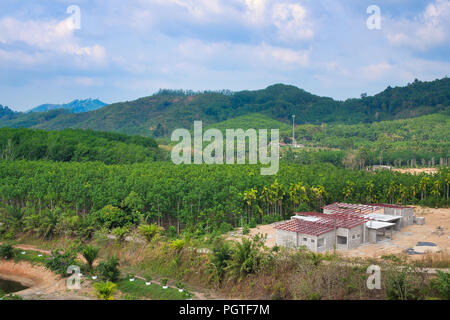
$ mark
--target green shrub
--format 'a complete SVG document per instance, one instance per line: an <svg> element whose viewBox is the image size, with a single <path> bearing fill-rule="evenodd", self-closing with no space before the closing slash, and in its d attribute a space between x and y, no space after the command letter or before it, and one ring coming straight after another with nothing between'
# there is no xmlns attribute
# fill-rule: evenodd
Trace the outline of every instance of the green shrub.
<svg viewBox="0 0 450 320"><path fill-rule="evenodd" d="M437 273L437 277L432 279L431 282L431 287L438 292L440 298L446 300L450 300L450 274L445 272L439 271L438 269Z"/></svg>
<svg viewBox="0 0 450 320"><path fill-rule="evenodd" d="M147 242L150 242L161 233L162 229L161 227L155 224L151 224L149 225L140 225L138 228L138 232L145 238Z"/></svg>
<svg viewBox="0 0 450 320"><path fill-rule="evenodd" d="M116 284L109 281L105 282L100 282L96 283L93 285L96 290L97 297L100 299L105 300L114 300L113 295L116 290L117 292L117 286Z"/></svg>
<svg viewBox="0 0 450 320"><path fill-rule="evenodd" d="M13 247L12 246L12 245L7 244L4 244L0 245L0 259L5 259L7 260L12 258L15 256L15 252Z"/></svg>
<svg viewBox="0 0 450 320"><path fill-rule="evenodd" d="M257 223L255 218L253 218L250 220L249 227L251 228L255 228L257 227Z"/></svg>
<svg viewBox="0 0 450 320"><path fill-rule="evenodd" d="M385 272L386 276L385 285L386 283L386 295L389 300L415 300L420 299L423 295L422 289L424 285L419 283L420 275L414 270L410 267L398 267L398 266L392 270Z"/></svg>
<svg viewBox="0 0 450 320"><path fill-rule="evenodd" d="M89 245L86 245L82 250L81 252L87 263L88 269L88 270L92 270L93 264L96 259L97 259L100 248Z"/></svg>
<svg viewBox="0 0 450 320"><path fill-rule="evenodd" d="M226 222L222 222L219 227L218 231L222 234L232 231L233 229L232 225Z"/></svg>
<svg viewBox="0 0 450 320"><path fill-rule="evenodd" d="M77 256L77 252L72 249L66 250L64 253L60 254L61 249L58 249L51 252L51 255L49 259L46 263L46 267L55 273L64 276L68 276L67 271L68 267L74 265L78 265L76 261Z"/></svg>
<svg viewBox="0 0 450 320"><path fill-rule="evenodd" d="M165 286L167 285L168 281L168 279L162 279L161 282L162 285Z"/></svg>
<svg viewBox="0 0 450 320"><path fill-rule="evenodd" d="M212 252L210 256L211 265L213 266L213 271L219 283L221 282L226 268L230 261L232 252L230 244L228 242L221 240L215 242Z"/></svg>
<svg viewBox="0 0 450 320"><path fill-rule="evenodd" d="M124 241L125 238L129 232L129 229L126 227L117 227L112 230L112 234L115 236L118 241Z"/></svg>
<svg viewBox="0 0 450 320"><path fill-rule="evenodd" d="M170 238L176 238L177 236L177 231L175 227L176 226L170 226L167 230L167 236Z"/></svg>
<svg viewBox="0 0 450 320"><path fill-rule="evenodd" d="M120 263L117 257L112 257L108 259L108 260L100 262L96 269L98 273L101 280L106 281L116 282L119 278L120 274L119 267Z"/></svg>

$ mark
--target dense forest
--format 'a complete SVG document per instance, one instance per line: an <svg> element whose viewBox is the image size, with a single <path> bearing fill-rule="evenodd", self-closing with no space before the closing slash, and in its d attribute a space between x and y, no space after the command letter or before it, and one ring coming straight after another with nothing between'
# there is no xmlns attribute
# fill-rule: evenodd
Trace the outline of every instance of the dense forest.
<svg viewBox="0 0 450 320"><path fill-rule="evenodd" d="M338 165L343 165L353 168L363 168L368 165L382 164L393 165L397 167L406 166L410 167L423 166L448 165L449 158L450 144L448 137L450 136L450 117L448 112L407 119L376 122L368 124L345 125L341 124L303 125L297 126L295 131L297 140L308 148L288 152L287 157L291 160L304 164L322 162L328 162ZM290 130L286 130L280 134L285 137L286 142L290 143Z"/></svg>
<svg viewBox="0 0 450 320"><path fill-rule="evenodd" d="M450 78L444 78L430 82L415 81L405 87L388 88L375 96L337 101L330 98L316 96L294 86L280 84L272 85L263 90L234 92L224 91L215 92L211 91L199 92L162 90L154 95L127 102L115 103L95 111L75 114L61 111L62 110L29 114L17 113L0 119L0 127L28 127L53 130L69 128L82 128L159 137L163 136L168 137L174 128L192 128L193 120L202 120L206 126L252 113L259 113L276 120L289 124L292 114L296 115L297 123L302 124L342 123L353 124L413 117L445 111L450 106Z"/></svg>
<svg viewBox="0 0 450 320"><path fill-rule="evenodd" d="M155 222L165 227L198 235L219 231L227 231L244 223L268 223L287 218L295 211L318 210L323 204L339 201L370 203L394 203L444 206L448 205L450 174L446 168L433 176L424 174L417 176L392 172L373 172L341 169L329 164L311 165L301 165L282 163L278 174L274 176L261 176L257 165L176 165L166 162L126 165L106 165L98 162L92 163L29 161L0 161L0 179L1 219L5 222L2 233L29 232L48 237L56 234L90 237L97 228L124 228L128 230L142 221Z"/></svg>
<svg viewBox="0 0 450 320"><path fill-rule="evenodd" d="M89 161L99 161L109 164L121 164L141 162L150 162L167 158L163 151L159 149L157 143L151 138L139 136L131 136L108 132L101 132L89 130L71 129L60 131L50 131L26 129L18 129L0 128L0 159L9 160L17 160L21 159L28 160L76 161L80 162Z"/></svg>

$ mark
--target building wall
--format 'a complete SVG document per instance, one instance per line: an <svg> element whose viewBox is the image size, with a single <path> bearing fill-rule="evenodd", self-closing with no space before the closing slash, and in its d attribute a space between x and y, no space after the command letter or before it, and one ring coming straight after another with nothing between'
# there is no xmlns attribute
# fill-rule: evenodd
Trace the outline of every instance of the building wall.
<svg viewBox="0 0 450 320"><path fill-rule="evenodd" d="M357 247L360 246L363 240L364 224L355 227L351 229L348 229L348 249L352 249Z"/></svg>
<svg viewBox="0 0 450 320"><path fill-rule="evenodd" d="M277 245L293 248L297 246L297 233L277 229L276 234L276 241Z"/></svg>
<svg viewBox="0 0 450 320"><path fill-rule="evenodd" d="M414 222L414 209L412 208L391 208L385 207L384 209L384 213L390 215L401 216L402 218L400 223L400 227L405 227L413 224Z"/></svg>
<svg viewBox="0 0 450 320"><path fill-rule="evenodd" d="M335 242L334 231L333 231L321 235L316 238L318 238L317 241L319 241L319 239L324 239L325 242L323 247L317 247L317 252L323 252L329 250L333 250L334 248Z"/></svg>
<svg viewBox="0 0 450 320"><path fill-rule="evenodd" d="M377 230L373 229L368 229L368 242L372 244L378 243L377 242Z"/></svg>
<svg viewBox="0 0 450 320"><path fill-rule="evenodd" d="M297 233L297 245L298 247L303 246L307 247L308 250L315 252L317 251L317 240L318 240L316 236L309 235Z"/></svg>

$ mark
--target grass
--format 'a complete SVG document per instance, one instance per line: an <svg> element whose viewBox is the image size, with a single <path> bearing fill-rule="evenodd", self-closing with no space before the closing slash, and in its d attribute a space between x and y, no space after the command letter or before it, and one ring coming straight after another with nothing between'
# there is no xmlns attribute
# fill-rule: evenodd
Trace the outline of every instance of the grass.
<svg viewBox="0 0 450 320"><path fill-rule="evenodd" d="M120 280L117 284L118 288L124 295L124 299L141 299L164 300L185 300L190 297L186 292L180 293L177 289L171 288L163 289L160 285L152 283L152 284L146 287L145 281L137 278L134 282L130 282L128 278Z"/></svg>
<svg viewBox="0 0 450 320"><path fill-rule="evenodd" d="M47 261L49 256L40 252L36 251L18 249L14 249L15 253L14 261L17 262L24 261L29 262L34 265L35 264L41 264L45 265ZM23 255L22 252L26 252ZM41 255L43 256L38 256Z"/></svg>

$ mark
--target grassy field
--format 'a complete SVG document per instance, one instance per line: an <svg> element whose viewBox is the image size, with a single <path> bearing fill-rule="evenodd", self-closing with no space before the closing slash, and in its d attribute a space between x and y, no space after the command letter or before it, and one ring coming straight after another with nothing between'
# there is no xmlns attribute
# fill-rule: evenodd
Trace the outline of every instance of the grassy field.
<svg viewBox="0 0 450 320"><path fill-rule="evenodd" d="M144 280L136 279L132 283L128 278L120 280L117 284L118 289L124 294L126 298L134 300L139 299L166 300L185 300L190 298L189 294L185 292L179 292L178 289L171 288L163 289L161 285L153 283L151 285L147 286Z"/></svg>

